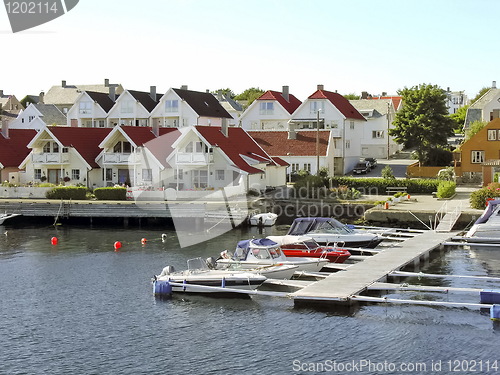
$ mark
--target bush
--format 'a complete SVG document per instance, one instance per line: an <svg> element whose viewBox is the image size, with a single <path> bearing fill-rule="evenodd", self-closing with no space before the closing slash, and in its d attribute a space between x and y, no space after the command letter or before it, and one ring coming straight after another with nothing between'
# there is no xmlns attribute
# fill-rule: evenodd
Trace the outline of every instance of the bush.
<svg viewBox="0 0 500 375"><path fill-rule="evenodd" d="M95 197L99 200L126 200L126 195L127 189L122 187L108 187L104 188L98 188L94 189L94 193Z"/></svg>
<svg viewBox="0 0 500 375"><path fill-rule="evenodd" d="M489 198L496 198L500 197L500 183L491 183L486 187L482 188L470 194L470 203L472 208L479 209L484 209L486 205L486 200Z"/></svg>
<svg viewBox="0 0 500 375"><path fill-rule="evenodd" d="M440 170L437 175L437 179L442 180L451 181L453 180L455 176L454 169L453 167L448 167L444 169L442 169Z"/></svg>
<svg viewBox="0 0 500 375"><path fill-rule="evenodd" d="M438 186L437 191L437 197L440 198L449 198L455 195L456 189L456 183L452 181L441 181Z"/></svg>
<svg viewBox="0 0 500 375"><path fill-rule="evenodd" d="M72 187L56 187L46 192L46 199L63 199L67 200L71 199L78 200L85 200L86 198L87 188L83 187L76 187L70 186Z"/></svg>
<svg viewBox="0 0 500 375"><path fill-rule="evenodd" d="M308 175L298 179L294 186L296 194L295 196L314 198L326 197L328 190L326 187L325 179L315 175Z"/></svg>
<svg viewBox="0 0 500 375"><path fill-rule="evenodd" d="M392 168L388 165L386 165L382 170L381 172L382 178L387 179L395 179Z"/></svg>
<svg viewBox="0 0 500 375"><path fill-rule="evenodd" d="M427 179L395 179L373 178L363 178L341 177L331 177L332 186L340 186L344 185L361 191L361 193L371 195L386 195L386 187L407 187L407 193L412 194L430 194L436 191L440 182L439 180Z"/></svg>

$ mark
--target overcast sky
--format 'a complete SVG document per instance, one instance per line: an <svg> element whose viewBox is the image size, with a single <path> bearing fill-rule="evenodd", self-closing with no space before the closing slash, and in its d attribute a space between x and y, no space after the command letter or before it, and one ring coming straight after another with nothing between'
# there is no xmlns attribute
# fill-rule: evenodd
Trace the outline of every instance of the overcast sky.
<svg viewBox="0 0 500 375"><path fill-rule="evenodd" d="M80 0L79 4L64 16L30 30L12 34L5 9L0 9L0 34L1 50L0 89L19 98L44 91L64 80L71 84L99 84L106 78L127 88L148 91L150 85L156 85L159 93L186 84L190 89L202 91L228 87L238 93L249 87L278 90L284 85L290 86L290 92L303 100L315 90L317 84L323 84L325 89L345 94L362 92L396 94L398 89L424 83L435 84L453 91L464 91L471 97L498 78L500 86L498 36L495 31L500 10L500 0L300 0L145 0L139 1L117 0Z"/></svg>

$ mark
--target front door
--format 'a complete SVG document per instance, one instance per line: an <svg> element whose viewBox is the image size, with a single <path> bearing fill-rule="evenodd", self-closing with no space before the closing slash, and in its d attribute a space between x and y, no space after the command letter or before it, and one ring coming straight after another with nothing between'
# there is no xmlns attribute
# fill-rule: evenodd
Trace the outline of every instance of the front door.
<svg viewBox="0 0 500 375"><path fill-rule="evenodd" d="M130 173L128 169L119 169L118 172L118 184L120 185L124 185L131 186L130 179Z"/></svg>
<svg viewBox="0 0 500 375"><path fill-rule="evenodd" d="M48 182L54 184L58 185L59 183L59 176L61 172L59 169L49 169L48 172Z"/></svg>

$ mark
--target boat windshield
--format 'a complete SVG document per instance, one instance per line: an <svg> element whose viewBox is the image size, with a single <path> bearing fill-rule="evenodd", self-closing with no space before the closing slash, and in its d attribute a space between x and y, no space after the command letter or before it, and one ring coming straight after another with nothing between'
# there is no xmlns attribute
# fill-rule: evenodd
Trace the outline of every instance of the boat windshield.
<svg viewBox="0 0 500 375"><path fill-rule="evenodd" d="M281 251L278 245L273 247L265 248L253 248L250 250L254 256L258 259L275 259L280 257L281 255Z"/></svg>
<svg viewBox="0 0 500 375"><path fill-rule="evenodd" d="M351 234L355 232L348 227L337 220L332 218L300 218L295 220L290 229L288 233L290 235L304 235L308 233L330 233L347 234Z"/></svg>
<svg viewBox="0 0 500 375"><path fill-rule="evenodd" d="M188 270L192 271L193 270L207 270L209 269L207 265L205 260L204 260L200 257L191 259L187 260Z"/></svg>
<svg viewBox="0 0 500 375"><path fill-rule="evenodd" d="M354 233L353 230L337 221L327 221L323 222L320 222L315 225L314 229L309 232L310 233L323 233L346 234L350 234Z"/></svg>
<svg viewBox="0 0 500 375"><path fill-rule="evenodd" d="M237 247L234 254L233 258L236 260L237 260L241 261L246 259L248 254L248 248L238 247Z"/></svg>

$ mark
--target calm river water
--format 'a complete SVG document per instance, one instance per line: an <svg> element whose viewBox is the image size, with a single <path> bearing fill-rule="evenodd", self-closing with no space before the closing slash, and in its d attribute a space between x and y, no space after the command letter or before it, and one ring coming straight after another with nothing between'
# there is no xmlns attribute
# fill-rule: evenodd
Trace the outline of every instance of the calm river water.
<svg viewBox="0 0 500 375"><path fill-rule="evenodd" d="M476 310L394 305L364 305L350 315L304 308L294 308L292 300L266 297L247 299L216 299L199 296L177 296L169 300L154 299L150 278L168 264L184 270L188 258L214 256L224 249L233 249L237 240L259 235L257 231L238 229L201 245L180 249L174 232L165 230L67 227L37 227L27 228L0 226L0 374L259 374L352 373L375 374L394 373L500 373L500 328L490 320L488 313ZM426 271L438 273L452 273L500 276L500 251L452 249L431 264ZM478 301L478 297L471 293L453 294L417 293L391 294L394 298L411 298ZM474 281L434 281L434 285L467 286L482 288L500 288L500 284L487 284ZM116 253L112 245L116 240L123 243L122 249ZM51 245L51 236L58 236L59 245ZM270 229L265 234L278 234L280 229ZM166 242L161 241L161 233L169 235ZM141 245L142 237L149 239L146 245Z"/></svg>

